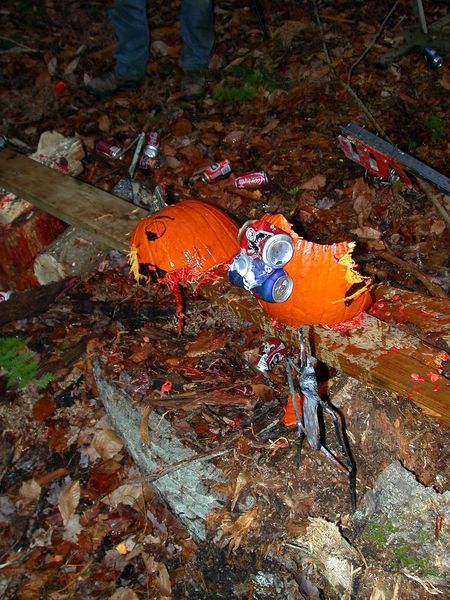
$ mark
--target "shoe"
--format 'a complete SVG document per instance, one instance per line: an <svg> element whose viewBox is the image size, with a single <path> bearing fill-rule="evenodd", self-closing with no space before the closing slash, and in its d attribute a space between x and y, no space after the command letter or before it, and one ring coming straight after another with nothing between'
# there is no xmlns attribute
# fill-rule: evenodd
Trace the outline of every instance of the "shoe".
<svg viewBox="0 0 450 600"><path fill-rule="evenodd" d="M111 95L120 90L127 90L131 91L136 90L139 86L142 80L137 80L129 79L120 75L113 69L105 72L100 75L89 80L85 85L86 90L91 94L98 97L102 97Z"/></svg>
<svg viewBox="0 0 450 600"><path fill-rule="evenodd" d="M181 88L182 95L179 99L188 101L200 99L205 96L207 85L207 72L203 70L193 70L191 71L185 71L182 77Z"/></svg>

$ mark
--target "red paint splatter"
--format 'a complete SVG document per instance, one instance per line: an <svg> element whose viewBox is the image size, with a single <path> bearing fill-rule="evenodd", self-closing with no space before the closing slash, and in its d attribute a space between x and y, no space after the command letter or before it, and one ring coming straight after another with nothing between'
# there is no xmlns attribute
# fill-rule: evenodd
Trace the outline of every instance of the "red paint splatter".
<svg viewBox="0 0 450 600"><path fill-rule="evenodd" d="M398 353L402 351L398 348L399 347L394 346L391 346L390 350Z"/></svg>
<svg viewBox="0 0 450 600"><path fill-rule="evenodd" d="M434 392L439 392L441 390L441 386L440 384L436 384L433 389Z"/></svg>
<svg viewBox="0 0 450 600"><path fill-rule="evenodd" d="M411 379L418 382L424 382L425 380L425 378L416 373L412 373L411 375Z"/></svg>
<svg viewBox="0 0 450 600"><path fill-rule="evenodd" d="M56 95L60 95L64 90L66 88L66 84L62 81L59 81L55 84L54 89Z"/></svg>
<svg viewBox="0 0 450 600"><path fill-rule="evenodd" d="M160 392L162 398L164 394L169 392L172 388L172 384L170 380L166 380L162 386L161 385Z"/></svg>
<svg viewBox="0 0 450 600"><path fill-rule="evenodd" d="M400 295L399 294L395 294L392 298L392 301L396 302L397 301L400 299Z"/></svg>
<svg viewBox="0 0 450 600"><path fill-rule="evenodd" d="M431 382L432 381L434 383L440 379L438 378L440 378L438 374L432 371L430 371L426 373L429 378Z"/></svg>
<svg viewBox="0 0 450 600"><path fill-rule="evenodd" d="M345 332L356 327L360 325L363 317L363 313L362 313L349 320L344 322L331 325L327 325L329 329L335 331L340 331Z"/></svg>

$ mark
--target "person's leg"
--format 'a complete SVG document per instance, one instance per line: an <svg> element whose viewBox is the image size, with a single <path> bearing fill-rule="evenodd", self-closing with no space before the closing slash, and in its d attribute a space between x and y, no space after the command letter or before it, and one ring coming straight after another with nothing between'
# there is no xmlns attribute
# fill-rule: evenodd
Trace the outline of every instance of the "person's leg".
<svg viewBox="0 0 450 600"><path fill-rule="evenodd" d="M115 0L108 13L117 38L118 44L114 54L115 64L113 68L90 80L86 85L87 91L96 96L101 97L110 95L121 89L135 90L145 73L149 56L149 27L147 17L147 0Z"/></svg>
<svg viewBox="0 0 450 600"><path fill-rule="evenodd" d="M182 65L184 71L207 70L214 44L214 33L213 0L182 0L181 4L180 27L183 40L183 46Z"/></svg>
<svg viewBox="0 0 450 600"><path fill-rule="evenodd" d="M182 80L182 98L186 100L193 100L201 98L205 94L207 81L206 76L214 43L214 16L213 12L214 0L182 0L181 4L180 27L183 41L182 65L184 73Z"/></svg>
<svg viewBox="0 0 450 600"><path fill-rule="evenodd" d="M145 74L149 56L149 28L147 16L147 0L115 0L108 13L118 41L114 56L115 60L115 71L121 76L133 80L141 80Z"/></svg>

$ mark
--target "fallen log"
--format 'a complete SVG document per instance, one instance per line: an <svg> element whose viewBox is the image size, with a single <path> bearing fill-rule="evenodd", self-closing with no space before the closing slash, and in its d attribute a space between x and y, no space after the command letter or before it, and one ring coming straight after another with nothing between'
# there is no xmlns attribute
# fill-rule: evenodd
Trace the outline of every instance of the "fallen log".
<svg viewBox="0 0 450 600"><path fill-rule="evenodd" d="M323 362L367 383L409 398L427 412L450 424L449 381L442 373L449 354L442 348L421 340L414 332L402 329L395 323L382 321L375 315L363 314L358 322L341 330L317 326L308 327L307 337L313 354ZM0 185L81 230L92 239L119 250L128 251L128 238L135 224L148 213L112 195L50 169L10 150L0 152ZM223 281L216 284L207 284L202 287L202 295L212 301L223 305L246 320L259 326L263 331L280 336L291 346L297 347L297 332L288 326L281 334L274 326L269 318L250 295L238 289L232 289ZM426 311L442 316L431 319L435 333L439 333L439 327L444 323L447 334L450 326L450 301L446 299L431 299L415 294L409 296L402 293L403 306L422 307ZM427 323L418 310L404 308L410 315L411 322L426 331Z"/></svg>

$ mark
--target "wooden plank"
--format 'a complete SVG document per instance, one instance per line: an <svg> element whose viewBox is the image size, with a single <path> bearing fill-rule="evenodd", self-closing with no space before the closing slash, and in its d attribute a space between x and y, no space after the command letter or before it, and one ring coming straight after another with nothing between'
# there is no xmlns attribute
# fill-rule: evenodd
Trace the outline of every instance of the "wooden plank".
<svg viewBox="0 0 450 600"><path fill-rule="evenodd" d="M393 392L410 399L428 413L439 417L444 422L450 425L450 389L449 380L440 373L442 363L449 358L446 352L431 347L415 337L364 312L354 326L343 331L321 326L305 327L306 336L309 340L313 355L326 364L339 369L351 376L366 383ZM278 331L258 303L248 294L238 288L231 288L226 281L216 282L212 285L201 286L201 294L212 302L224 305L247 321L254 323L268 333L282 339L291 347L298 347L298 331L290 326Z"/></svg>
<svg viewBox="0 0 450 600"><path fill-rule="evenodd" d="M11 150L6 149L0 152L0 186L69 224L80 228L93 239L106 246L127 252L129 248L127 240L133 228L138 221L148 215L147 211L132 205L117 197L43 165Z"/></svg>
<svg viewBox="0 0 450 600"><path fill-rule="evenodd" d="M446 423L450 423L450 402L449 381L440 374L442 363L449 358L445 351L425 343L409 331L405 331L368 314L364 314L356 326L351 329L339 331L317 326L308 328L313 354L325 363L369 384L394 392L410 399L429 413L436 415ZM130 232L138 220L149 214L145 210L135 208L128 203L107 193L50 169L12 151L1 151L0 156L0 186L33 203L70 224L77 226L89 236L118 250L127 251ZM264 331L283 337L290 346L297 346L297 332L288 326L282 334L274 329L270 319L250 295L223 282L203 286L202 294L213 302L222 304L248 321L255 323ZM448 322L450 314L450 301L439 299L435 309ZM430 299L414 294L410 298L407 293L403 304L416 302L418 306L431 306ZM437 331L442 320L437 319L434 326Z"/></svg>

